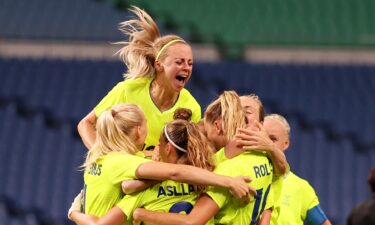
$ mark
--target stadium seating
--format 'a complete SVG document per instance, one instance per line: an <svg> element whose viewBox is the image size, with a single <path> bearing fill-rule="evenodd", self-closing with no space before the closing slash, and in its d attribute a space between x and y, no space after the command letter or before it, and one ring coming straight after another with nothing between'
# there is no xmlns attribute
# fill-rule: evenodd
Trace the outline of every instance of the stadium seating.
<svg viewBox="0 0 375 225"><path fill-rule="evenodd" d="M371 23L374 19L373 11L375 7L374 1L366 0L362 2L333 0L329 1L319 0L300 1L294 0L271 0L267 1L241 0L230 2L223 0L218 0L214 3L209 0L197 0L185 1L179 0L171 1L157 1L135 0L132 4L140 5L151 11L157 16L162 18L175 29L183 33L191 34L196 40L205 41L210 43L215 42L224 48L227 52L227 56L240 57L244 46L251 45L269 46L273 45L314 46L374 46L371 37L375 31Z"/></svg>
<svg viewBox="0 0 375 225"><path fill-rule="evenodd" d="M371 23L375 18L372 12L375 8L374 2L370 0L358 1L346 1L334 0L330 1L318 0L301 1L293 0L272 0L268 1L242 0L230 2L223 0L217 0L214 5L211 0L200 0L184 1L180 0L170 1L163 0L155 1L135 0L130 3L124 3L142 7L156 18L163 33L169 33L167 25L189 40L219 44L226 56L241 57L245 46L251 45L270 46L274 45L291 46L373 46L372 36L375 30ZM90 0L76 1L72 0L58 1L35 0L26 2L7 0L3 0L0 9L0 38L68 40L105 41L118 41L123 39L123 35L117 29L119 23L129 17L128 12L123 10L115 10L115 6L108 2L118 3L118 1L98 1Z"/></svg>
<svg viewBox="0 0 375 225"><path fill-rule="evenodd" d="M333 141L328 139L322 130L318 129L312 129L307 131L300 127L297 121L291 120L288 118L291 123L291 129L292 133L291 146L287 153L288 160L291 166L291 170L301 177L307 180L315 189L319 198L322 207L328 215L333 224L346 224L345 218L356 203L361 201L369 196L370 192L366 183L368 172L374 164L375 151L358 154L351 143L347 140Z"/></svg>
<svg viewBox="0 0 375 225"><path fill-rule="evenodd" d="M119 63L108 62L96 63L92 61L82 61L70 60L66 61L54 60L42 60L38 61L32 60L0 60L0 68L4 69L4 80L0 85L0 94L6 98L17 99L25 108L47 112L50 117L61 120L71 120L76 121L80 119L89 112L106 93L118 82L122 80L123 66Z"/></svg>
<svg viewBox="0 0 375 225"><path fill-rule="evenodd" d="M322 206L335 224L343 225L345 216L354 205L368 196L366 181L367 172L375 163L375 148L373 144L374 104L372 104L372 95L375 88L374 68L370 66L344 66L256 64L250 64L235 62L195 63L194 73L187 87L201 104L203 110L223 90L233 89L242 94L255 93L260 96L268 112L281 113L287 117L292 127L292 145L287 154L293 172L309 181L320 197ZM82 174L78 170L86 151L76 133L76 124L117 82L122 80L123 66L119 61L88 61L68 60L0 59L0 68L2 81L0 85L0 149L0 183L4 185L0 190L0 196L9 200L13 207L28 212L35 218L25 223L25 216L17 217L8 215L0 203L0 224L34 224L45 221L49 224L68 224L65 214L73 198L82 186ZM359 152L357 141L368 147Z"/></svg>
<svg viewBox="0 0 375 225"><path fill-rule="evenodd" d="M10 209L5 202L1 201L0 202L0 223L6 225L4 224L11 225L40 225L39 221L33 213L29 213L11 212L15 210L14 209Z"/></svg>
<svg viewBox="0 0 375 225"><path fill-rule="evenodd" d="M20 115L16 105L10 104L0 110L1 132L0 140L1 164L0 180L2 185L0 196L10 200L14 208L23 211L32 212L44 221L56 221L66 221L66 211L69 207L72 200L82 187L82 173L78 171L78 167L82 162L85 151L84 147L80 140L73 137L71 125L67 125L52 129L46 125L44 116L40 114L25 116ZM27 224L22 222L18 223L14 222L16 224Z"/></svg>
<svg viewBox="0 0 375 225"><path fill-rule="evenodd" d="M346 225L345 219L352 207L369 196L366 180L369 169L375 165L375 106L373 98L375 91L375 66L364 65L276 64L254 64L235 61L225 61L212 63L195 63L193 75L187 87L202 106L202 110L224 90L233 89L242 94L256 93L260 96L268 112L280 113L290 121L292 129L292 143L287 155L292 171L308 181L316 190L323 208L334 225ZM76 132L76 125L121 78L125 69L121 62L109 61L42 59L4 59L0 57L0 189L0 225L62 225L73 224L66 219L66 212L72 200L82 186L82 172L77 169L83 161L86 150ZM246 46L285 46L374 47L375 1L274 0L264 1L247 0L227 1L222 0L158 1L134 0L130 3L145 8L157 21L163 33L177 33L189 41L215 43L224 56L237 58L241 57ZM57 41L98 41L113 42L125 39L117 28L120 22L130 17L127 11L115 10L111 3L123 1L89 0L73 1L75 0L53 1L41 0L25 1L1 0L0 5L0 39L48 40Z"/></svg>
<svg viewBox="0 0 375 225"><path fill-rule="evenodd" d="M237 62L224 62L220 63L196 63L191 81L187 86L191 91L201 101L203 108L219 93L228 89L234 89L241 94L256 93L274 110L288 114L298 114L305 124L323 127L333 137L349 136L360 148L366 148L375 145L375 139L373 135L375 131L375 119L371 115L375 115L375 106L372 102L372 94L375 89L375 82L373 76L375 70L374 66L307 65L252 64ZM119 62L107 61L100 62L92 61L62 60L29 60L9 59L0 61L0 69L4 71L3 80L0 84L0 93L2 97L15 100L29 110L37 110L45 112L50 119L76 122L89 112L108 91L118 82L123 80L122 75L126 68Z"/></svg>
<svg viewBox="0 0 375 225"><path fill-rule="evenodd" d="M375 146L374 128L375 120L370 116L375 114L375 106L372 102L372 94L375 89L373 76L375 67L371 66L313 65L250 64L234 62L224 62L222 63L204 63L196 65L196 76L204 82L213 84L219 92L226 89L234 89L242 94L256 93L275 110L289 114L298 114L305 123L312 125L324 127L326 131L334 136L352 136L353 141L357 142L362 146Z"/></svg>
<svg viewBox="0 0 375 225"><path fill-rule="evenodd" d="M119 23L129 18L130 14L127 10L116 10L113 5L104 1L85 0L77 1L71 0L59 1L35 0L26 2L22 1L2 0L0 10L0 38L7 39L57 40L64 41L99 41L112 42L124 40L124 36L118 29ZM163 23L158 23L159 27L164 33L168 32Z"/></svg>

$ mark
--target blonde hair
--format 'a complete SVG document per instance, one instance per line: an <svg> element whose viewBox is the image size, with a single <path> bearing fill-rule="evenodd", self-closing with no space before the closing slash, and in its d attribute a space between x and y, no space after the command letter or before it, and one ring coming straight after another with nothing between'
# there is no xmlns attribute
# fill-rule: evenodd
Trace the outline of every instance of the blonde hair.
<svg viewBox="0 0 375 225"><path fill-rule="evenodd" d="M289 124L285 117L281 116L283 115L277 114L270 114L266 116L265 115L265 120L270 119L275 119L281 122L281 123L284 127L287 132L288 136L290 136L291 129Z"/></svg>
<svg viewBox="0 0 375 225"><path fill-rule="evenodd" d="M255 94L248 94L250 95L245 95L241 97L245 97L253 99L254 101L258 103L259 109L259 122L263 122L265 118L265 112L264 107L259 97Z"/></svg>
<svg viewBox="0 0 375 225"><path fill-rule="evenodd" d="M166 49L176 43L182 43L187 44L181 37L174 35L161 36L159 29L157 25L150 15L136 6L133 6L128 10L133 13L138 18L125 21L120 23L119 30L125 34L128 38L128 41L117 42L116 44L124 45L117 53L122 61L124 62L128 69L124 76L125 79L134 79L146 77L154 78L156 74L154 63L158 54L160 60L165 55ZM165 45L173 41L175 41L167 46Z"/></svg>
<svg viewBox="0 0 375 225"><path fill-rule="evenodd" d="M135 130L139 126L141 126L145 119L142 111L137 105L131 104L122 104L115 106L111 109L104 112L100 115L96 123L96 139L92 148L88 151L85 162L82 166L83 168L87 168L99 158L111 152L120 152L130 154L135 154L138 150L135 141L137 139Z"/></svg>
<svg viewBox="0 0 375 225"><path fill-rule="evenodd" d="M180 164L190 165L211 171L213 171L215 167L213 153L214 155L214 148L207 139L205 135L201 132L197 124L189 122L186 120L178 119L173 121L166 125L165 133L162 134L166 142L172 142L180 148L186 150L186 152L180 150L176 148L176 152L178 157L179 157L178 162ZM200 185L194 187L197 192L203 191L205 187Z"/></svg>
<svg viewBox="0 0 375 225"><path fill-rule="evenodd" d="M218 99L217 99L208 106L205 112L204 118L206 122L213 124L215 120L221 119L221 123L224 135L226 139L226 142L234 138L237 128L246 128L247 126L245 113L242 107L239 97L235 91L224 91L224 93L220 95Z"/></svg>

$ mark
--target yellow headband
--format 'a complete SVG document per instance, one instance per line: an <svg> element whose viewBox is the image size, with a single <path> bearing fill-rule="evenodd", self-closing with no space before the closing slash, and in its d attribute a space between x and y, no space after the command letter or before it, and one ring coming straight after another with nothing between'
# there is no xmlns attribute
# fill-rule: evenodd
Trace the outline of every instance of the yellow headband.
<svg viewBox="0 0 375 225"><path fill-rule="evenodd" d="M186 42L180 39L176 39L171 41L170 41L162 47L159 51L156 56L156 59L154 60L158 60L158 59L163 51L169 46L174 43L179 42L185 43Z"/></svg>

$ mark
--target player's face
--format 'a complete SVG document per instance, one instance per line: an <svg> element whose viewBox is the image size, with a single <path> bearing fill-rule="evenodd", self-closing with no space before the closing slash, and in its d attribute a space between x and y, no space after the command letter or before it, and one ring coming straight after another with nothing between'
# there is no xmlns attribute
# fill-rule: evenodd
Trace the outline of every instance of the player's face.
<svg viewBox="0 0 375 225"><path fill-rule="evenodd" d="M260 118L259 111L259 107L260 107L257 101L247 96L241 96L240 98L241 104L245 112L249 125L250 126L252 126L253 125L255 120L259 121L259 116Z"/></svg>
<svg viewBox="0 0 375 225"><path fill-rule="evenodd" d="M218 150L223 147L225 146L225 139L220 130L221 129L220 120L217 120L215 123L217 124L212 124L206 121L204 121L204 129L206 133L207 138L214 146L216 150Z"/></svg>
<svg viewBox="0 0 375 225"><path fill-rule="evenodd" d="M263 126L265 130L266 130L269 136L269 137L273 142L280 150L284 151L288 148L289 144L289 139L288 134L283 124L277 119L273 118L269 118L264 121Z"/></svg>
<svg viewBox="0 0 375 225"><path fill-rule="evenodd" d="M183 88L190 78L192 73L193 58L191 46L182 43L178 43L174 44L167 48L165 58L161 62L162 71L161 76L157 77L157 79L162 79L161 81L169 87L172 91L179 92Z"/></svg>

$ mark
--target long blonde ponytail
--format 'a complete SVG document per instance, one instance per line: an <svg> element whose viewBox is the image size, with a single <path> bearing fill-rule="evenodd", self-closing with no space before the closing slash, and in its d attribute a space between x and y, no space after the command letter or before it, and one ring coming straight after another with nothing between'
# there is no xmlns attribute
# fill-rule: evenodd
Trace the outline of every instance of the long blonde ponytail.
<svg viewBox="0 0 375 225"><path fill-rule="evenodd" d="M207 108L205 112L205 121L212 123L216 120L221 119L221 123L224 134L226 141L233 139L236 133L237 128L246 128L247 124L246 123L246 119L239 97L235 91L224 91L219 97L219 98L212 102Z"/></svg>
<svg viewBox="0 0 375 225"><path fill-rule="evenodd" d="M135 154L139 150L135 144L137 139L135 131L137 127L142 125L143 122L145 122L143 113L138 106L131 104L122 104L115 106L111 109L104 112L100 115L96 123L96 139L94 145L88 152L85 162L82 166L83 168L87 168L99 158L111 152L120 152L130 154Z"/></svg>
<svg viewBox="0 0 375 225"><path fill-rule="evenodd" d="M161 36L159 29L157 25L150 15L136 6L132 6L130 10L137 18L126 21L120 23L119 30L128 37L128 41L117 42L116 44L124 45L117 53L122 61L124 62L128 69L124 76L125 79L135 79L145 77L154 78L156 74L156 70L154 64L157 56L159 60L164 58L167 48L177 43L182 43L187 44L182 38L176 35L171 35Z"/></svg>
<svg viewBox="0 0 375 225"><path fill-rule="evenodd" d="M142 77L153 77L155 73L155 69L153 64L155 60L155 51L153 46L155 40L161 37L159 29L157 25L153 19L146 12L135 6L131 6L133 7L129 10L138 18L122 22L119 28L128 38L128 40L116 43L124 45L117 53L121 59L125 64L129 70L123 75L127 79L134 79Z"/></svg>

